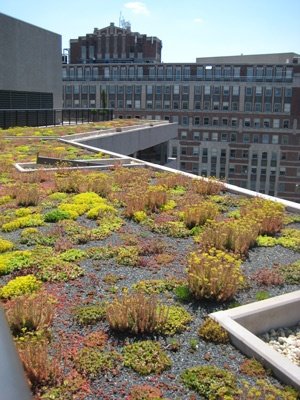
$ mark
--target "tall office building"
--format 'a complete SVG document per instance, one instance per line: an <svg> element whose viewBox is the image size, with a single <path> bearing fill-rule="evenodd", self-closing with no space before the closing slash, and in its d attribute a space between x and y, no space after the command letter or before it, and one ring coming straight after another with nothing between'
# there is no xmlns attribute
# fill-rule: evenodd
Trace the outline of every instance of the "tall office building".
<svg viewBox="0 0 300 400"><path fill-rule="evenodd" d="M176 167L182 170L205 176L215 176L235 185L295 201L300 201L300 55L293 53L268 54L207 58L198 58L196 63L155 63L151 64L146 61L131 63L116 63L111 58L109 63L82 63L63 65L63 97L64 107L101 107L105 105L114 109L115 116L120 118L131 117L168 120L178 123L178 138L170 142L170 156L176 157Z"/></svg>

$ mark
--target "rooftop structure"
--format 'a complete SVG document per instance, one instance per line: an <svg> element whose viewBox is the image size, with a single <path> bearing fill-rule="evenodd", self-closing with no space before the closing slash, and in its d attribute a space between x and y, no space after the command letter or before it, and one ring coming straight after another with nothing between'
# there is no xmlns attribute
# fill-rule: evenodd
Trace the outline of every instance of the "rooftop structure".
<svg viewBox="0 0 300 400"><path fill-rule="evenodd" d="M135 32L131 32L130 26L126 27L117 27L112 22L109 26L101 29L95 28L93 33L70 40L70 63L76 63L87 64L104 62L108 63L131 63L135 62L156 63L161 63L161 54L162 42L157 37L149 36Z"/></svg>
<svg viewBox="0 0 300 400"><path fill-rule="evenodd" d="M42 109L61 108L62 103L61 94L62 87L61 76L61 36L57 34L16 19L0 13L0 109Z"/></svg>

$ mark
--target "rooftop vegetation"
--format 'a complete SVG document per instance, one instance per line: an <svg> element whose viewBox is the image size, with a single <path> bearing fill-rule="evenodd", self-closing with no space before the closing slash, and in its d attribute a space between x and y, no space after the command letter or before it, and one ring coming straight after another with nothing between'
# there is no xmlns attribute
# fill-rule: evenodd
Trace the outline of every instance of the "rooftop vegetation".
<svg viewBox="0 0 300 400"><path fill-rule="evenodd" d="M297 393L283 385L254 361L250 362L229 343L226 333L213 321L206 317L211 312L255 301L263 289L270 297L294 290L300 282L299 265L299 216L288 214L280 204L256 198L250 199L227 193L222 183L214 180L206 181L144 168L128 169L117 166L106 172L68 171L62 167L57 171L39 171L31 173L19 173L12 166L13 161L32 160L42 144L55 153L56 141L41 142L40 138L24 141L23 135L34 135L32 128L9 129L9 135L15 135L15 139L5 139L7 132L1 131L0 196L0 301L4 308L35 399L125 399L130 400L165 399L297 399ZM60 126L57 135L63 134Z"/></svg>

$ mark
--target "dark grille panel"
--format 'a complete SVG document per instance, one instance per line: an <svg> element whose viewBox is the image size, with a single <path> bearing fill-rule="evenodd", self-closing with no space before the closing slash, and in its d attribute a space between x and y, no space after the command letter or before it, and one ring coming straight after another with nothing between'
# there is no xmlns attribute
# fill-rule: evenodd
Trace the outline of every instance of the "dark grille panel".
<svg viewBox="0 0 300 400"><path fill-rule="evenodd" d="M49 109L53 108L53 93L31 92L14 91L10 91L0 90L0 109L45 109Z"/></svg>

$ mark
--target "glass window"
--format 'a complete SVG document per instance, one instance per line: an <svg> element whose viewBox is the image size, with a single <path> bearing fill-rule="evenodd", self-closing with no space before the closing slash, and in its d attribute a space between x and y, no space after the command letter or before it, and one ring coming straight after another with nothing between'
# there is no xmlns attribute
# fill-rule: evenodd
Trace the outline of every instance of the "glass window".
<svg viewBox="0 0 300 400"><path fill-rule="evenodd" d="M123 67L121 67L121 79L126 79L127 77L127 70L125 66Z"/></svg>
<svg viewBox="0 0 300 400"><path fill-rule="evenodd" d="M235 149L231 149L230 152L230 158L235 158L236 156L236 150Z"/></svg>
<svg viewBox="0 0 300 400"><path fill-rule="evenodd" d="M188 117L186 116L182 116L182 125L188 125Z"/></svg>
<svg viewBox="0 0 300 400"><path fill-rule="evenodd" d="M78 79L82 79L83 77L83 71L82 67L78 67L77 70L77 77Z"/></svg>
<svg viewBox="0 0 300 400"><path fill-rule="evenodd" d="M155 78L155 67L149 67L149 78L152 80L156 79Z"/></svg>
<svg viewBox="0 0 300 400"><path fill-rule="evenodd" d="M209 139L209 132L203 132L202 137L203 135L203 141L208 141Z"/></svg>
<svg viewBox="0 0 300 400"><path fill-rule="evenodd" d="M197 78L201 78L201 80L204 76L204 70L203 66L197 66L196 75L197 73Z"/></svg>
<svg viewBox="0 0 300 400"><path fill-rule="evenodd" d="M281 67L276 67L276 71L275 78L278 79L282 79L283 72L283 68Z"/></svg>
<svg viewBox="0 0 300 400"><path fill-rule="evenodd" d="M180 133L181 137L181 139L186 139L187 137L187 131L181 131L181 135Z"/></svg>
<svg viewBox="0 0 300 400"><path fill-rule="evenodd" d="M232 93L234 96L239 95L239 86L233 86Z"/></svg>
<svg viewBox="0 0 300 400"><path fill-rule="evenodd" d="M204 117L204 121L203 119L204 125L210 125L210 118L208 117Z"/></svg>
<svg viewBox="0 0 300 400"><path fill-rule="evenodd" d="M193 134L193 139L196 140L200 140L200 132L198 131L194 131Z"/></svg>
<svg viewBox="0 0 300 400"><path fill-rule="evenodd" d="M227 142L227 134L228 133L224 132L222 133L221 134L221 141L223 142Z"/></svg>
<svg viewBox="0 0 300 400"><path fill-rule="evenodd" d="M153 86L151 85L147 85L146 87L146 91L147 95L151 95L153 92Z"/></svg>
<svg viewBox="0 0 300 400"><path fill-rule="evenodd" d="M257 112L261 112L262 110L262 104L260 103L255 103L255 111Z"/></svg>
<svg viewBox="0 0 300 400"><path fill-rule="evenodd" d="M277 97L281 97L281 88L279 87L275 87L274 92L274 96Z"/></svg>
<svg viewBox="0 0 300 400"><path fill-rule="evenodd" d="M264 118L263 123L264 128L269 128L270 126L270 119L265 119Z"/></svg>
<svg viewBox="0 0 300 400"><path fill-rule="evenodd" d="M181 67L177 66L176 68L175 66L175 80L181 80Z"/></svg>
<svg viewBox="0 0 300 400"><path fill-rule="evenodd" d="M253 79L254 71L253 67L247 67L247 80L251 80Z"/></svg>
<svg viewBox="0 0 300 400"><path fill-rule="evenodd" d="M273 119L273 128L279 128L280 126L280 120L278 119Z"/></svg>
<svg viewBox="0 0 300 400"><path fill-rule="evenodd" d="M252 103L248 102L246 102L245 105L245 112L248 112L252 111Z"/></svg>
<svg viewBox="0 0 300 400"><path fill-rule="evenodd" d="M246 96L252 96L252 87L246 87Z"/></svg>
<svg viewBox="0 0 300 400"><path fill-rule="evenodd" d="M217 132L213 132L212 135L212 141L218 141L218 133Z"/></svg>
<svg viewBox="0 0 300 400"><path fill-rule="evenodd" d="M109 79L110 75L110 71L109 67L105 67L104 70L104 77L105 79Z"/></svg>
<svg viewBox="0 0 300 400"><path fill-rule="evenodd" d="M291 104L285 103L284 106L284 112L286 113L290 113L291 109Z"/></svg>
<svg viewBox="0 0 300 400"><path fill-rule="evenodd" d="M81 46L81 58L82 60L86 60L86 50L87 50L85 45Z"/></svg>
<svg viewBox="0 0 300 400"><path fill-rule="evenodd" d="M265 96L271 97L272 95L272 87L266 87L265 90Z"/></svg>
<svg viewBox="0 0 300 400"><path fill-rule="evenodd" d="M250 141L250 135L248 133L244 133L243 136L243 143L249 143Z"/></svg>
<svg viewBox="0 0 300 400"><path fill-rule="evenodd" d="M271 67L267 67L266 70L266 76L267 80L272 80L273 74L273 68Z"/></svg>
<svg viewBox="0 0 300 400"><path fill-rule="evenodd" d="M263 67L257 67L256 70L256 75L257 79L262 79L263 77Z"/></svg>
<svg viewBox="0 0 300 400"><path fill-rule="evenodd" d="M292 76L293 72L292 68L286 68L286 79L292 79Z"/></svg>
<svg viewBox="0 0 300 400"><path fill-rule="evenodd" d="M192 153L194 156L199 155L199 146L193 146Z"/></svg>
<svg viewBox="0 0 300 400"><path fill-rule="evenodd" d="M281 112L281 103L274 103L274 112Z"/></svg>
<svg viewBox="0 0 300 400"><path fill-rule="evenodd" d="M173 94L179 94L179 85L174 85L173 90Z"/></svg>
<svg viewBox="0 0 300 400"><path fill-rule="evenodd" d="M231 121L231 126L235 127L236 125L237 127L237 118L232 118Z"/></svg>
<svg viewBox="0 0 300 400"><path fill-rule="evenodd" d="M234 67L234 78L240 78L240 67Z"/></svg>
<svg viewBox="0 0 300 400"><path fill-rule="evenodd" d="M229 86L224 86L223 89L223 94L224 96L228 96L229 94Z"/></svg>
<svg viewBox="0 0 300 400"><path fill-rule="evenodd" d="M283 128L289 128L289 120L284 120L283 123Z"/></svg>
<svg viewBox="0 0 300 400"><path fill-rule="evenodd" d="M278 144L279 142L279 136L277 135L272 135L272 144Z"/></svg>
<svg viewBox="0 0 300 400"><path fill-rule="evenodd" d="M254 120L254 126L255 128L259 128L260 126L260 119L256 118Z"/></svg>
<svg viewBox="0 0 300 400"><path fill-rule="evenodd" d="M285 97L292 97L292 88L285 88Z"/></svg>
<svg viewBox="0 0 300 400"><path fill-rule="evenodd" d="M183 69L183 75L184 79L189 79L190 77L190 68L189 66L185 66Z"/></svg>
<svg viewBox="0 0 300 400"><path fill-rule="evenodd" d="M211 87L209 85L205 85L204 90L204 94L206 95L210 95L211 91Z"/></svg>
<svg viewBox="0 0 300 400"><path fill-rule="evenodd" d="M169 80L173 79L172 78L173 70L172 66L167 66L166 69L166 78Z"/></svg>
<svg viewBox="0 0 300 400"><path fill-rule="evenodd" d="M230 141L232 142L236 142L237 138L237 134L233 132L233 133L230 134Z"/></svg>
<svg viewBox="0 0 300 400"><path fill-rule="evenodd" d="M259 135L257 134L253 134L252 139L253 143L259 143Z"/></svg>
<svg viewBox="0 0 300 400"><path fill-rule="evenodd" d="M137 69L137 73L138 79L142 79L143 77L143 68L142 66L138 66Z"/></svg>
<svg viewBox="0 0 300 400"><path fill-rule="evenodd" d="M262 143L264 144L268 144L269 142L269 135L267 134L263 134L262 139Z"/></svg>
<svg viewBox="0 0 300 400"><path fill-rule="evenodd" d="M245 118L244 121L244 126L246 127L250 127L251 126L251 122L250 118Z"/></svg>

